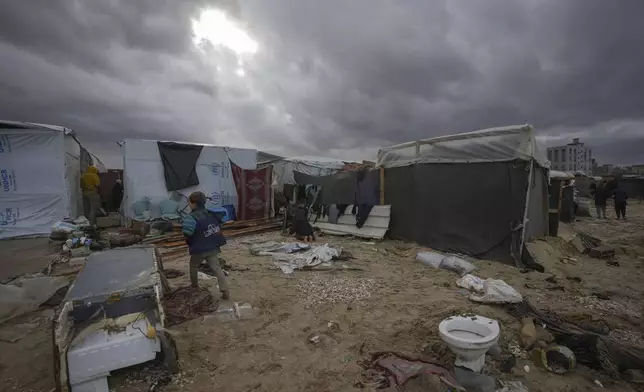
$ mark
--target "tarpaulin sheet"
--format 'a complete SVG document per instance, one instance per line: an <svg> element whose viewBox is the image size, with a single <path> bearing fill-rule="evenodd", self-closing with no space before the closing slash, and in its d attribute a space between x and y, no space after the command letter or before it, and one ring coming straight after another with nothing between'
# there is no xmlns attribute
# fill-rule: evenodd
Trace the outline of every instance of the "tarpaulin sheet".
<svg viewBox="0 0 644 392"><path fill-rule="evenodd" d="M320 204L353 204L355 199L356 186L357 182L357 172L343 172L327 176L314 176L295 171L293 173L295 182L300 185L313 185L322 187L322 191L319 200Z"/></svg>
<svg viewBox="0 0 644 392"><path fill-rule="evenodd" d="M548 168L550 165L542 145L535 138L533 128L527 124L512 126L493 128L483 130L416 141L381 149L378 153L377 165L386 168L404 166L416 163L460 163L487 162L504 162L517 160L530 161L535 160L540 166Z"/></svg>
<svg viewBox="0 0 644 392"><path fill-rule="evenodd" d="M200 184L196 170L196 164L202 150L203 146L199 145L168 142L157 142L158 147L164 171L164 176L167 190L170 191L182 189Z"/></svg>
<svg viewBox="0 0 644 392"><path fill-rule="evenodd" d="M147 198L153 207L151 211L154 218L160 216L159 203L164 200L168 200L172 192L166 189L162 163L156 141L127 139L124 143L124 185L125 191L123 205L125 215L130 218L134 217L132 206L135 202ZM244 169L254 170L256 166L256 150L248 149L227 148L207 145L203 145L203 149L197 162L196 169L200 185L183 189L178 192L186 196L195 191L201 191L211 198L213 206L237 205L237 195L230 165L231 161Z"/></svg>
<svg viewBox="0 0 644 392"><path fill-rule="evenodd" d="M37 129L3 129L0 122L0 239L24 236L33 236L49 234L52 226L56 221L69 216L75 209L74 189L69 188L73 185L68 181L79 176L74 171L79 169L72 151L67 155L66 148L79 145L72 138L57 130ZM66 138L70 139L71 143L66 143ZM73 186L78 187L78 181Z"/></svg>
<svg viewBox="0 0 644 392"><path fill-rule="evenodd" d="M251 220L264 218L268 218L271 210L271 185L272 167L254 170L245 170L231 162L232 171L238 196L238 202L236 215L238 220Z"/></svg>
<svg viewBox="0 0 644 392"><path fill-rule="evenodd" d="M293 173L295 171L314 176L324 176L333 174L342 169L346 164L342 161L328 158L314 157L294 157L262 163L259 167L261 168L269 166L273 166L273 181L272 185L274 189L281 191L285 185L289 184L291 185L296 184Z"/></svg>
<svg viewBox="0 0 644 392"><path fill-rule="evenodd" d="M412 241L439 250L498 260L513 264L510 248L512 228L523 222L529 171L529 163L517 161L516 162L465 164L419 164L385 170L385 204L392 204L390 231L392 237Z"/></svg>

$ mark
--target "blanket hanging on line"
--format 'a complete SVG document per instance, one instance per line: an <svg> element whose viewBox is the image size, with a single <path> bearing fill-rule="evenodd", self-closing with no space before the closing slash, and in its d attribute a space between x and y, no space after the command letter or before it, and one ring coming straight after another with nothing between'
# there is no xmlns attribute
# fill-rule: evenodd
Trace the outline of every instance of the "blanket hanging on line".
<svg viewBox="0 0 644 392"><path fill-rule="evenodd" d="M231 167L238 196L237 215L237 220L251 220L255 219L268 218L270 213L271 191L272 167L255 170L246 170L236 165L231 160Z"/></svg>

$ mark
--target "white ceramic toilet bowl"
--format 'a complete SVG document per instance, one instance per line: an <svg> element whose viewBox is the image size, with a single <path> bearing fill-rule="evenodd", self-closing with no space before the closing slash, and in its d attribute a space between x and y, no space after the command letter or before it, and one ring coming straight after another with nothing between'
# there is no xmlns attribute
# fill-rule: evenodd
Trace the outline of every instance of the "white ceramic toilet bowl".
<svg viewBox="0 0 644 392"><path fill-rule="evenodd" d="M439 325L439 334L442 339L456 356L455 366L464 367L476 372L480 372L484 366L485 360L485 355L489 348L494 345L498 341L500 329L498 321L480 316L455 316L443 320Z"/></svg>

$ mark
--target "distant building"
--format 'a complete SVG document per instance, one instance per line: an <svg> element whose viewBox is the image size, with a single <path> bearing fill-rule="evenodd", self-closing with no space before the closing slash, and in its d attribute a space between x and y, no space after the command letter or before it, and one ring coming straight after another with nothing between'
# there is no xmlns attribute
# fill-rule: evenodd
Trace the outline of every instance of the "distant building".
<svg viewBox="0 0 644 392"><path fill-rule="evenodd" d="M548 148L547 151L548 158L551 162L553 170L578 172L582 172L588 175L593 175L593 163L592 150L583 143L581 143L579 138L574 138L572 143L562 146Z"/></svg>
<svg viewBox="0 0 644 392"><path fill-rule="evenodd" d="M634 165L632 166L632 170L634 173L635 174L642 176L644 176L644 164L637 164L639 165Z"/></svg>

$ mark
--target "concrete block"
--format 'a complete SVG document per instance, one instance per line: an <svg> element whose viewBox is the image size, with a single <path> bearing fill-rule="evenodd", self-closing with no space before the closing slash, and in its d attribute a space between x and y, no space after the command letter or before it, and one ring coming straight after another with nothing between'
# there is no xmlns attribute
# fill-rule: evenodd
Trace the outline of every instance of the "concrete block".
<svg viewBox="0 0 644 392"><path fill-rule="evenodd" d="M591 249L589 253L591 257L600 259L611 258L615 256L615 249L609 246L599 246Z"/></svg>

